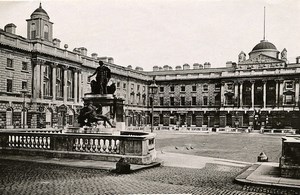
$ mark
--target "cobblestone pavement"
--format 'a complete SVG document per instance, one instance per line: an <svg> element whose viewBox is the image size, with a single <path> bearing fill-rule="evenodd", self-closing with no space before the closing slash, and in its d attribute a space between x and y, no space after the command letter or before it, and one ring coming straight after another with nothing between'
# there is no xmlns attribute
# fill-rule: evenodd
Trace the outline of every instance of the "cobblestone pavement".
<svg viewBox="0 0 300 195"><path fill-rule="evenodd" d="M195 169L172 167L160 167L139 171L132 174L124 175L118 175L108 171L67 167L54 165L15 161L4 160L0 160L0 194L94 194L185 194L183 193L212 195L221 194L236 194L234 195L247 194L300 194L300 192L293 190L273 188L267 188L259 186L251 186L235 184L233 180L244 168L229 166L212 164L208 164L202 169Z"/></svg>

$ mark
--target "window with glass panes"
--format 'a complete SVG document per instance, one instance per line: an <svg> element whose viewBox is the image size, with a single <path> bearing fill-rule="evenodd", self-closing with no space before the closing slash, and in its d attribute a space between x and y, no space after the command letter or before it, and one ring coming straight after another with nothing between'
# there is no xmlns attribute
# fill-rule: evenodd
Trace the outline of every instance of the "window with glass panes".
<svg viewBox="0 0 300 195"><path fill-rule="evenodd" d="M207 96L203 96L203 105L208 105L208 97Z"/></svg>
<svg viewBox="0 0 300 195"><path fill-rule="evenodd" d="M26 62L22 62L22 69L23 71L27 71L28 69L28 63Z"/></svg>
<svg viewBox="0 0 300 195"><path fill-rule="evenodd" d="M45 65L47 66L44 66L43 79L43 92L44 96L51 96L52 94L51 86L52 82L52 71L50 66L49 65Z"/></svg>
<svg viewBox="0 0 300 195"><path fill-rule="evenodd" d="M163 106L164 104L164 97L160 97L160 105Z"/></svg>
<svg viewBox="0 0 300 195"><path fill-rule="evenodd" d="M192 87L192 91L195 92L197 88L196 85L193 85Z"/></svg>
<svg viewBox="0 0 300 195"><path fill-rule="evenodd" d="M196 105L196 97L194 95L192 98L192 105Z"/></svg>
<svg viewBox="0 0 300 195"><path fill-rule="evenodd" d="M13 68L13 60L11 58L7 58L7 67L9 68Z"/></svg>
<svg viewBox="0 0 300 195"><path fill-rule="evenodd" d="M181 97L180 99L181 101L181 105L185 105L185 97Z"/></svg>
<svg viewBox="0 0 300 195"><path fill-rule="evenodd" d="M170 105L173 106L174 106L174 97L170 97Z"/></svg>
<svg viewBox="0 0 300 195"><path fill-rule="evenodd" d="M22 89L25 89L23 90L27 89L27 82L26 81L22 81Z"/></svg>
<svg viewBox="0 0 300 195"><path fill-rule="evenodd" d="M59 97L63 97L63 72L61 67L57 67L56 70L56 96Z"/></svg>
<svg viewBox="0 0 300 195"><path fill-rule="evenodd" d="M174 86L170 86L170 92L174 92L175 91L174 87L175 88Z"/></svg>
<svg viewBox="0 0 300 195"><path fill-rule="evenodd" d="M13 84L12 80L13 79L7 79L7 92L12 92L12 82Z"/></svg>
<svg viewBox="0 0 300 195"><path fill-rule="evenodd" d="M74 74L73 70L67 70L67 97L70 98L74 98L74 89L72 88L74 88L73 84L74 86Z"/></svg>
<svg viewBox="0 0 300 195"><path fill-rule="evenodd" d="M185 86L181 86L181 91L184 92L185 90Z"/></svg>

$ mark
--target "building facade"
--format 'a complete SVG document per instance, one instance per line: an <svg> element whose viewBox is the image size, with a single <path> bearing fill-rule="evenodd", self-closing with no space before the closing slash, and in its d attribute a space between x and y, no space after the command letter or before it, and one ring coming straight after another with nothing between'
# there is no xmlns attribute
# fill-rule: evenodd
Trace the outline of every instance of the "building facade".
<svg viewBox="0 0 300 195"><path fill-rule="evenodd" d="M124 99L124 120L127 126L144 126L150 124L151 120L150 98L149 87L154 77L158 86L158 93L154 95L154 126L221 127L230 127L247 128L251 125L254 129L269 128L299 128L299 80L300 70L299 57L294 64L287 61L287 50L278 51L274 44L264 40L257 44L249 54L249 58L243 51L238 56L238 63L227 62L225 67L217 68L212 68L209 62L204 63L203 65L196 63L191 66L187 64L173 68L167 65L162 67L154 66L152 71L144 71L139 66L134 69L130 66L125 67L115 64L112 57L99 57L95 52L87 57L87 48L79 47L70 51L66 44L61 48L61 41L53 36L53 31L54 26L47 13L40 5L27 20L27 38L17 35L15 24L7 24L0 32L0 92L0 128L48 128L63 127L76 124L77 116L82 104L83 95L90 92L90 80L88 76L94 73L100 59L112 70L112 81L117 85L116 96Z"/></svg>

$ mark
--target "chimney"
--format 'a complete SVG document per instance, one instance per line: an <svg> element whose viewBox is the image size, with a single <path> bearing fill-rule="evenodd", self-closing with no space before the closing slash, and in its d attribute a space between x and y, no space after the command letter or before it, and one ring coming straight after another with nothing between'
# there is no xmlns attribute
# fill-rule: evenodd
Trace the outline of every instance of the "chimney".
<svg viewBox="0 0 300 195"><path fill-rule="evenodd" d="M184 64L183 66L183 70L189 70L190 69L190 65L188 64Z"/></svg>
<svg viewBox="0 0 300 195"><path fill-rule="evenodd" d="M138 66L134 69L137 71L143 71L143 68L142 67L138 67Z"/></svg>
<svg viewBox="0 0 300 195"><path fill-rule="evenodd" d="M60 45L61 41L59 39L55 38L53 40L53 45L57 47L58 48L60 48Z"/></svg>
<svg viewBox="0 0 300 195"><path fill-rule="evenodd" d="M232 67L233 64L232 61L227 61L226 63L226 67Z"/></svg>
<svg viewBox="0 0 300 195"><path fill-rule="evenodd" d="M14 34L16 33L16 28L17 26L15 24L11 23L9 24L8 24L4 27L4 31L9 33Z"/></svg>
<svg viewBox="0 0 300 195"><path fill-rule="evenodd" d="M114 64L112 63L114 63L114 59L111 57L108 58L108 63Z"/></svg>
<svg viewBox="0 0 300 195"><path fill-rule="evenodd" d="M128 69L132 69L132 65L128 65L127 67Z"/></svg>
<svg viewBox="0 0 300 195"><path fill-rule="evenodd" d="M300 63L300 56L296 57L296 62L297 64Z"/></svg>
<svg viewBox="0 0 300 195"><path fill-rule="evenodd" d="M177 65L175 69L178 70L182 70L182 67L178 65L178 67Z"/></svg>
<svg viewBox="0 0 300 195"><path fill-rule="evenodd" d="M169 70L169 66L168 65L164 65L163 68L165 71Z"/></svg>
<svg viewBox="0 0 300 195"><path fill-rule="evenodd" d="M158 66L153 66L153 71L158 71L159 70Z"/></svg>
<svg viewBox="0 0 300 195"><path fill-rule="evenodd" d="M193 69L199 69L199 64L198 63L194 63L193 65Z"/></svg>
<svg viewBox="0 0 300 195"><path fill-rule="evenodd" d="M173 70L174 69L170 66L169 65L169 70Z"/></svg>
<svg viewBox="0 0 300 195"><path fill-rule="evenodd" d="M159 71L163 71L163 68L161 67L159 67Z"/></svg>
<svg viewBox="0 0 300 195"><path fill-rule="evenodd" d="M93 59L97 59L98 55L97 53L92 53L91 56Z"/></svg>
<svg viewBox="0 0 300 195"><path fill-rule="evenodd" d="M204 69L211 68L211 64L209 62L205 62L204 65Z"/></svg>

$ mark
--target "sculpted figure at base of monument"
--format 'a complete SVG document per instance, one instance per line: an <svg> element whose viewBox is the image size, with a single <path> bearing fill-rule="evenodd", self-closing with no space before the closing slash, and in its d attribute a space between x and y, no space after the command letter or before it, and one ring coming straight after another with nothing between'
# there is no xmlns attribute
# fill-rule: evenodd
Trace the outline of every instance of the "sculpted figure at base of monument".
<svg viewBox="0 0 300 195"><path fill-rule="evenodd" d="M78 117L78 122L80 126L80 127L87 126L91 126L93 122L94 123L98 123L96 122L101 121L105 122L102 124L106 127L107 122L112 128L115 128L115 126L111 124L108 117L102 115L102 107L100 104L97 109L91 102L86 102L85 101L84 106L80 111L80 113Z"/></svg>

